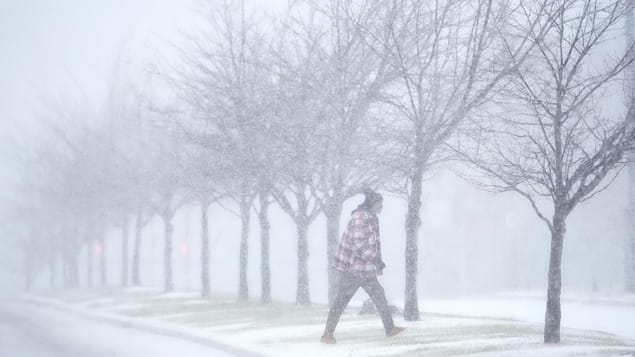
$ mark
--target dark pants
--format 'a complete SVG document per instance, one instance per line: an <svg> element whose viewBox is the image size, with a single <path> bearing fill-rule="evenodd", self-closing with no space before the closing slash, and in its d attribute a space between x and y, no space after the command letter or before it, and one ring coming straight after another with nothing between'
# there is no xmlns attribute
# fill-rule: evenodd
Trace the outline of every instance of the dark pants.
<svg viewBox="0 0 635 357"><path fill-rule="evenodd" d="M341 272L340 275L337 293L329 312L324 335L328 335L333 334L340 318L344 310L360 286L369 295L381 316L386 334L395 326L392 317L386 298L384 290L378 281L376 277L362 278L354 276L348 273Z"/></svg>

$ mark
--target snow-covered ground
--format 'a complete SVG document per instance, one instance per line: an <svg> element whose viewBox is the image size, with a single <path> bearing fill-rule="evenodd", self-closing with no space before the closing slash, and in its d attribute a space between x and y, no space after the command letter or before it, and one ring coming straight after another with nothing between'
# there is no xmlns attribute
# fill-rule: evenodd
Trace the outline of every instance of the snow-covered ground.
<svg viewBox="0 0 635 357"><path fill-rule="evenodd" d="M136 357L141 356L164 357L182 356L195 357L230 357L238 354L182 339L110 323L85 318L56 309L29 304L9 303L0 305L0 356L7 357L114 357Z"/></svg>
<svg viewBox="0 0 635 357"><path fill-rule="evenodd" d="M563 299L564 314L583 314L575 319L563 319L562 342L559 346L545 346L542 342L542 321L536 319L544 313L541 300L530 294L515 295L511 294L482 296L477 298L442 301L421 301L422 319L416 322L406 322L396 316L396 322L409 328L401 335L390 339L384 338L380 320L377 316L359 316L355 306L347 309L336 331L337 345L324 345L318 342L323 329L327 311L326 306L299 307L288 303L273 303L265 306L257 302L237 303L232 296L216 296L209 300L200 300L195 293L164 294L150 289L132 289L123 291L93 292L86 291L58 292L23 298L29 306L35 302L83 316L91 317L128 327L117 332L101 333L89 327L83 337L87 340L95 336L120 341L122 345L143 346L152 342L128 333L134 328L200 343L208 341L207 345L231 346L271 356L420 356L490 355L495 356L517 355L538 356L624 356L635 355L635 342L629 329L635 307L629 297L619 300L598 299L587 301L576 299ZM125 334L126 338L118 339L117 333ZM606 324L607 329L597 328ZM576 327L569 322L580 323Z"/></svg>
<svg viewBox="0 0 635 357"><path fill-rule="evenodd" d="M588 295L566 294L562 296L562 327L605 332L630 339L635 340L635 295ZM546 297L542 294L531 292L517 292L515 293L491 294L466 298L447 300L426 300L420 302L420 309L426 312L465 316L512 319L540 324L544 322Z"/></svg>

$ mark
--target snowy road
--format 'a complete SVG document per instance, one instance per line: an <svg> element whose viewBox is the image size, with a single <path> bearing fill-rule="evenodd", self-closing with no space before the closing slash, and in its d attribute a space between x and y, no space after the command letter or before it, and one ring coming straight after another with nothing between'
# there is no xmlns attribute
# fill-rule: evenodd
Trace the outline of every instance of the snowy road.
<svg viewBox="0 0 635 357"><path fill-rule="evenodd" d="M30 306L0 300L0 357L87 357L133 357L142 356L165 357L181 356L196 357L227 357L236 355L191 342L179 339L89 320L46 308Z"/></svg>
<svg viewBox="0 0 635 357"><path fill-rule="evenodd" d="M84 341L76 343L71 336L62 336L56 327L58 320L49 320L28 312L22 308L9 304L3 303L0 307L0 357L18 356L35 357L78 357L89 355L97 357L112 356L107 350L101 350L86 345Z"/></svg>
<svg viewBox="0 0 635 357"><path fill-rule="evenodd" d="M54 340L49 338L45 332L38 330L37 326L15 314L1 307L0 312L0 356L5 357L21 355L22 356L33 357L37 356L42 357L56 357L60 356L69 357L81 356L81 354L71 348Z"/></svg>

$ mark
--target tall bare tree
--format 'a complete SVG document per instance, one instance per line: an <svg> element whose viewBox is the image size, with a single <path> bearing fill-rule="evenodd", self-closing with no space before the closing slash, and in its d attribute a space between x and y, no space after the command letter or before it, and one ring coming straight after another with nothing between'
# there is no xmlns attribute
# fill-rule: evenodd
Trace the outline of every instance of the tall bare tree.
<svg viewBox="0 0 635 357"><path fill-rule="evenodd" d="M339 226L343 203L367 186L379 186L379 177L368 159L376 153L368 137L369 127L368 112L373 104L379 102L381 93L394 77L394 72L388 72L392 48L384 45L389 34L386 22L392 20L390 10L382 1L333 1L307 1L309 19L294 18L295 22L301 24L294 32L299 39L312 46L317 60L310 76L306 77L306 82L315 97L319 98L323 110L317 119L320 124L315 134L322 143L314 148L320 153L315 169L318 174L317 191L320 197L321 209L326 216L327 234L326 238L327 250L328 293L329 303L334 299L336 279L333 260L339 237Z"/></svg>
<svg viewBox="0 0 635 357"><path fill-rule="evenodd" d="M268 94L263 84L269 81L269 73L261 67L266 44L258 26L258 21L243 0L226 0L212 4L203 15L203 29L198 33L189 35L190 48L185 49L182 64L171 82L192 114L197 141L202 142L223 160L226 177L232 177L230 184L223 187L224 195L230 198L237 204L241 221L239 289L238 300L246 300L249 295L247 279L249 225L251 211L263 173L261 161L264 153L261 137L266 128L265 123L269 111L263 99ZM192 132L190 124L184 124L186 131Z"/></svg>
<svg viewBox="0 0 635 357"><path fill-rule="evenodd" d="M154 170L148 178L147 186L151 191L149 203L153 212L156 212L163 222L164 228L164 255L163 259L164 279L164 290L169 292L174 290L172 257L174 252L172 243L174 228L172 221L176 213L189 199L186 193L186 180L184 173L185 152L180 132L174 125L175 120L171 118L172 114L168 112L160 111L159 106L155 105L153 110L155 114L152 120L154 125L148 128L152 144L152 151L148 153L150 165Z"/></svg>
<svg viewBox="0 0 635 357"><path fill-rule="evenodd" d="M395 0L390 2L393 12L397 12L394 21L388 22L390 34L386 46L394 48L395 53L393 65L400 78L386 99L396 113L377 125L394 145L383 145L384 157L388 158L390 166L404 179L394 189L408 201L405 223L406 239L405 262L406 278L404 316L405 320L417 320L419 316L417 293L418 248L417 239L420 224L421 192L423 176L440 154L439 150L464 119L468 113L490 100L495 88L526 58L533 45L532 35L539 37L548 25L548 1L531 2L481 0L477 1L449 0L431 2ZM532 18L522 23L518 21L519 14L531 12Z"/></svg>
<svg viewBox="0 0 635 357"><path fill-rule="evenodd" d="M551 237L544 339L545 343L559 343L560 337L562 274L561 267L567 218L580 203L590 199L607 187L620 172L632 147L633 132L632 117L634 108L632 101L628 101L628 110L624 113L609 112L606 107L615 103L604 100L608 94L619 94L621 88L616 81L621 73L634 61L632 48L619 52L606 47L609 40L617 36L626 12L625 1L559 0L553 25L544 36L537 37L532 32L532 38L537 44L536 51L526 63L515 71L513 81L500 100L501 106L491 110L491 120L479 119L467 134L470 140L459 141L463 157L495 181L478 181L486 187L503 191L513 191L525 198L549 230ZM551 203L551 207L545 207L544 201Z"/></svg>
<svg viewBox="0 0 635 357"><path fill-rule="evenodd" d="M316 169L320 160L320 152L318 148L321 143L317 134L320 121L326 111L320 102L319 91L313 86L316 82L315 71L319 69L320 54L314 41L319 35L319 29L315 26L308 25L306 37L295 36L292 26L286 27L280 32L279 42L274 50L277 58L272 71L276 74L279 96L279 108L276 119L270 123L271 132L276 133L276 141L279 146L280 164L279 175L271 187L271 193L284 212L294 221L297 235L297 266L296 303L300 305L309 305L311 301L309 287L308 264L309 253L308 244L308 228L320 213L322 204L316 190L319 174Z"/></svg>

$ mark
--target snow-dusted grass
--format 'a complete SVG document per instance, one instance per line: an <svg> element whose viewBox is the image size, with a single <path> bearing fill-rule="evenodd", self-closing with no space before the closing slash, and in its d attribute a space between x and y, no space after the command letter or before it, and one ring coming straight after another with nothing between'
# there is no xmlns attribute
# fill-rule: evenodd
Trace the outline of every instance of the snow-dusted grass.
<svg viewBox="0 0 635 357"><path fill-rule="evenodd" d="M256 301L237 303L233 297L220 295L204 300L191 293L163 294L157 290L129 290L48 292L45 297L97 312L163 323L185 330L209 335L235 346L247 345L254 346L262 353L273 356L411 356L502 355L563 356L576 355L608 356L635 355L635 343L631 340L606 333L563 328L562 343L557 346L545 346L542 342L542 325L538 323L489 318L460 316L460 311L450 311L449 305L441 306L438 313L427 310L418 322L404 322L400 316L395 317L397 324L409 327L403 334L391 339L385 338L380 319L376 316L359 316L355 307L347 309L336 331L337 345L322 345L319 341L327 314L327 307L323 305L302 307L287 303L274 303L263 305ZM462 301L457 305L467 309L470 305L468 301Z"/></svg>
<svg viewBox="0 0 635 357"><path fill-rule="evenodd" d="M577 329L601 331L617 335L635 341L635 295L626 294L617 296L605 295L587 295L567 293L562 296L562 326ZM444 300L424 300L420 302L420 307L423 311L465 316L510 319L540 324L544 321L546 297L534 292L514 292L512 293L500 293Z"/></svg>

